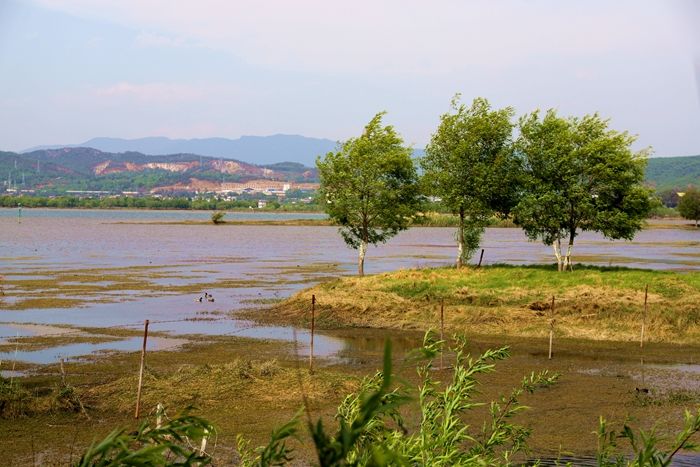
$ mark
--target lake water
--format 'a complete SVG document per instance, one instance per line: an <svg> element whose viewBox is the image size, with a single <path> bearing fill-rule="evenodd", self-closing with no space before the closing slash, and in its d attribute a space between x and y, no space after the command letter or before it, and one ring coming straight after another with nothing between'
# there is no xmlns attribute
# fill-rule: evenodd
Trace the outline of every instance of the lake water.
<svg viewBox="0 0 700 467"><path fill-rule="evenodd" d="M129 267L148 267L158 274L151 281L156 285L208 284L217 280L232 280L241 285L208 290L216 299L215 303L193 302L198 294L109 290L93 296L77 308L2 309L3 304L14 303L24 298L8 287L0 307L0 325L28 323L96 327L141 327L144 319L152 319L151 329L176 335L191 334L233 335L288 340L294 335L291 328L262 326L229 317L228 312L268 299L281 298L324 278L356 273L356 252L346 247L335 227L317 226L212 225L152 224L147 222L177 222L208 219L211 213L206 211L80 210L24 209L19 223L16 209L0 209L0 273L8 278L39 279L70 270L96 269L99 274L110 268L123 268L119 274L129 274ZM700 233L692 230L665 228L641 231L633 242L605 240L601 235L585 233L579 236L574 251L574 260L592 264L663 269L700 270ZM368 249L365 271L369 274L405 268L449 265L455 256L454 228L412 228L384 244ZM528 241L519 228L489 228L485 233L482 244L485 264L499 263L522 264L553 262L551 247ZM227 215L228 219L266 219L323 218L319 213L284 213L234 212ZM328 356L341 354L346 345L345 340L322 335L316 343L316 352ZM89 343L67 348L61 356L70 357L87 353L92 349ZM44 352L26 359L35 362L54 361L58 353ZM94 350L125 350L125 342L101 344ZM305 330L297 330L300 341L306 341ZM0 354L0 359L12 358L11 353Z"/></svg>
<svg viewBox="0 0 700 467"><path fill-rule="evenodd" d="M152 285L138 290L109 288L86 297L73 297L59 286L51 294L84 301L78 307L7 309L36 292L5 287L5 295L0 302L0 344L14 337L74 332L73 327L142 329L144 319L151 320L150 330L169 333L173 337L149 340L151 350L168 349L168 344L191 335L227 335L287 341L297 337L305 354L308 330L277 326L262 326L236 317L234 311L285 296L326 278L356 273L356 251L346 248L335 227L297 227L293 226L148 224L154 222L209 220L210 212L177 211L75 210L24 209L19 223L16 209L0 209L0 274L8 279L50 280L61 274L63 285L80 284L79 275L90 274L96 285L112 283L115 276L132 276ZM662 390L669 381L692 389L700 387L697 359L683 349L656 349L658 360L650 357L645 368L638 363L634 343L558 343L555 369L564 373L567 398L532 402L540 409L532 412L533 432L555 437L537 441L543 448L562 444L575 447L582 433L563 435L573 425L594 428L599 413L623 416L618 401L638 385L653 384ZM576 241L573 260L591 264L674 270L700 270L700 232L681 228L660 228L641 231L633 242L607 240L596 234L583 233ZM455 255L454 228L414 228L367 252L366 272L371 273L407 268L450 265ZM363 329L354 329L316 334L315 354L328 357L327 362L342 361L358 363L380 361L384 337L391 337L397 354L419 344L420 333ZM501 263L522 264L554 262L550 247L527 240L519 229L488 228L482 242L485 264ZM9 359L33 363L49 363L94 352L141 350L139 336L92 344L59 342L56 346L39 350L21 349L0 354L4 370ZM522 375L547 363L544 343L534 339L510 339L514 355L496 376ZM322 218L321 213L228 213L227 219L267 219ZM495 337L490 341L472 341L477 350L504 344L502 337ZM215 303L193 301L206 290L216 298ZM678 457L676 465L697 465L697 457ZM190 285L195 293L157 289ZM575 465L595 465L590 458L571 458ZM210 287L218 281L234 281L225 287ZM561 427L552 424L559 420L577 420ZM579 449L588 449L588 443L581 441ZM576 351L577 346L586 346L587 352Z"/></svg>

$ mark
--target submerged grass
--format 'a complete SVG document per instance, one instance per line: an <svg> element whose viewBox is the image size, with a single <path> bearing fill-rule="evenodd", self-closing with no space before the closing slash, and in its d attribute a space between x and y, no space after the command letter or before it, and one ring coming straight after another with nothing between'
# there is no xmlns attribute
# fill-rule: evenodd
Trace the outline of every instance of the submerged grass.
<svg viewBox="0 0 700 467"><path fill-rule="evenodd" d="M92 303L107 303L129 299L131 294L136 294L140 297L155 296L168 293L195 294L208 289L240 288L270 285L277 285L279 281L272 282L258 279L254 280L204 277L198 281L199 276L188 275L176 270L177 266L154 266L94 269L93 268L64 270L60 271L43 270L28 272L10 272L3 282L5 298L13 298L0 303L0 308L10 310L42 309L51 308L72 308ZM30 280L24 276L35 276Z"/></svg>
<svg viewBox="0 0 700 467"><path fill-rule="evenodd" d="M361 278L345 278L325 283L301 292L272 308L271 319L285 319L305 323L310 319L310 295L315 294L317 301L317 325L331 328L349 326L409 329L423 329L439 326L439 306L444 300L445 322L451 332L462 331L477 334L498 334L535 337L548 335L551 297L555 295L556 335L572 337L609 340L638 340L644 301L644 285L649 284L647 328L647 339L652 341L687 342L700 338L700 272L682 273L636 269L595 267L578 267L574 272L558 273L552 266L518 266L496 265L478 269L470 268L459 270L450 268L406 270Z"/></svg>
<svg viewBox="0 0 700 467"><path fill-rule="evenodd" d="M209 442L216 452L216 465L230 465L235 455L236 436L241 433L259 443L263 441L271 428L294 414L302 403L301 386L314 411L325 415L346 394L356 389L359 380L353 373L330 367L318 367L312 378L306 370L299 371L289 355L289 347L277 341L208 337L186 345L178 352L148 352L142 403L144 417L154 418L156 405L163 404L169 414L173 415L189 406L196 406L198 413L212 421L218 430ZM37 367L28 377L15 380L9 388L9 380L0 380L0 452L4 453L3 461L11 465L72 465L71 456L83 450L95 439L103 437L116 426L134 427L139 424L133 418L138 372L139 352L92 356L87 360L65 362L66 384L61 383L61 372L58 364ZM303 452L305 447L301 444L297 447ZM70 385L70 395L64 390Z"/></svg>

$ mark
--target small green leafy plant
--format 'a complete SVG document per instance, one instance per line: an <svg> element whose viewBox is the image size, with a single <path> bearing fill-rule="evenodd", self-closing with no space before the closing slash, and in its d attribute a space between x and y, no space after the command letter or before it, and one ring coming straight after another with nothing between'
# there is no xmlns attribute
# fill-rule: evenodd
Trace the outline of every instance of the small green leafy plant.
<svg viewBox="0 0 700 467"><path fill-rule="evenodd" d="M626 422L619 433L609 427L605 419L601 417L599 423L599 427L596 433L598 438L598 449L597 462L600 467L618 467L622 466L633 467L665 467L670 466L675 455L682 449L693 450L700 446L691 440L700 430L700 408L695 415L686 409L685 416L685 422L683 430L677 434L669 450L660 450L659 445L662 440L653 429L649 431L640 430L636 433ZM617 440L627 440L632 452L632 456L626 456L621 451Z"/></svg>
<svg viewBox="0 0 700 467"><path fill-rule="evenodd" d="M338 429L332 435L325 429L321 420L313 423L309 416L308 427L316 449L319 465L324 466L359 465L485 465L508 464L514 454L525 451L529 430L512 422L512 417L526 408L518 402L521 395L555 383L559 375L544 371L526 376L518 388L490 405L490 418L477 430L464 423L463 416L467 411L485 405L475 400L478 376L494 371L496 362L509 357L508 347L487 351L474 360L466 352L466 339L458 337L452 351L456 354L451 380L444 385L433 378L433 361L440 353L444 344L428 332L421 347L416 354L421 383L418 388L417 400L421 416L420 423L414 431L409 431L399 409L410 400L409 391L403 386L393 387L390 343L385 348L383 371L363 380L359 391L346 397L337 410ZM279 465L290 460L290 451L284 447L285 434L292 436L295 432L287 424L285 430L276 430L268 447L258 448L258 457L245 453L241 456L247 466L260 466ZM264 452L276 452L276 456L263 457Z"/></svg>
<svg viewBox="0 0 700 467"><path fill-rule="evenodd" d="M224 219L223 219L226 213L222 211L215 211L217 212L212 213L211 218L212 223L216 225L221 224L225 222Z"/></svg>
<svg viewBox="0 0 700 467"><path fill-rule="evenodd" d="M201 439L214 431L212 425L204 419L191 415L186 411L159 427L154 427L146 422L142 423L135 432L128 432L124 429L116 430L112 432L100 442L92 444L84 453L75 467L112 467L128 465L133 466L198 466L211 464L211 457L194 446L191 441Z"/></svg>

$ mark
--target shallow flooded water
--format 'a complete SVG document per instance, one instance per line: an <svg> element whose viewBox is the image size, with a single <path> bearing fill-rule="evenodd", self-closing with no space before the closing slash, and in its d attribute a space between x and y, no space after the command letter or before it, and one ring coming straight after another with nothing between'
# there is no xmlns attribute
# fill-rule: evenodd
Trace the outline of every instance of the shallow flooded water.
<svg viewBox="0 0 700 467"><path fill-rule="evenodd" d="M152 320L151 329L176 335L198 334L231 335L287 340L293 336L292 328L263 326L228 317L231 311L282 298L315 282L355 272L356 252L345 246L335 227L235 225L168 225L147 223L209 219L210 211L76 210L24 209L20 223L15 209L0 209L0 270L7 280L46 281L61 275L61 281L46 286L39 294L51 292L51 297L75 302L77 306L19 306L28 292L5 287L0 309L0 323L33 323L90 327L140 327L145 319ZM666 228L641 231L634 242L604 240L600 235L584 233L577 240L573 259L592 264L665 269L700 269L700 233L690 230ZM454 228L413 228L368 251L365 271L372 273L406 268L451 265L455 253ZM549 247L526 239L520 228L492 228L487 230L482 243L485 264L500 263L523 264L553 262ZM56 353L21 354L29 361L46 364L58 355L68 358L102 349L123 350L130 347L127 339L111 343L83 344L67 347ZM272 219L321 218L324 214L235 212L228 215L228 219ZM329 357L347 354L347 342L321 335L316 341L316 353ZM206 291L216 298L215 303L195 301ZM133 279L139 284L121 287L119 279ZM305 341L305 330L297 330L300 341Z"/></svg>
<svg viewBox="0 0 700 467"><path fill-rule="evenodd" d="M356 251L346 248L335 227L297 227L293 226L148 224L154 222L209 219L210 212L25 210L20 224L15 210L0 210L0 274L17 285L3 286L5 295L0 302L0 358L4 376L19 376L7 362L16 360L32 364L53 363L62 358L77 358L94 352L139 351L144 319L150 319L149 349L169 350L193 336L240 336L288 342L297 337L300 354L308 354L309 330L259 324L236 317L236 310L255 308L328 278L355 273ZM562 372L563 380L552 392L534 396L527 404L533 407L529 420L534 433L533 445L541 447L537 454L556 457L547 447L565 445L576 452L589 452L591 438L581 438L580 427L586 427L586 435L595 428L599 413L621 421L630 411L670 423L681 419L684 400L695 403L700 385L700 348L649 345L642 362L635 344L563 340L555 342L555 360L547 361L545 340L475 336L470 345L473 353L505 344L512 345L513 355L490 381L494 387L513 387L524 374L542 369ZM700 270L700 232L683 229L666 228L641 231L634 242L608 241L598 235L581 234L574 249L574 260L592 264L660 269ZM367 252L366 272L371 273L407 268L450 265L456 252L453 228L414 228ZM384 340L391 338L396 357L420 345L422 333L363 329L316 333L315 352L326 365L350 364L368 372L380 365ZM488 229L483 239L484 263L553 263L550 247L528 241L519 229ZM133 333L105 341L67 343L64 339L53 346L35 348L12 344L17 336L62 336L66 333L100 336L104 329L128 329ZM32 306L31 300L57 299L69 301ZM575 465L588 465L589 458L571 458ZM676 465L693 465L697 458L689 457ZM206 292L216 301L197 300ZM257 213L231 213L229 218ZM487 392L488 399L499 395Z"/></svg>

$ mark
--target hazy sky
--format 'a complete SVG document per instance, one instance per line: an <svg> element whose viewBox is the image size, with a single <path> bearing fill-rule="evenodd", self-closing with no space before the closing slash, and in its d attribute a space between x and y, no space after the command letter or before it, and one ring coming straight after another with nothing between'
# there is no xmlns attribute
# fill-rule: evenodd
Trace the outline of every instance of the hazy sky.
<svg viewBox="0 0 700 467"><path fill-rule="evenodd" d="M97 136L133 138L158 135L181 138L217 136L235 138L242 135L297 134L341 140L359 133L364 125L377 111L388 110L387 121L395 125L409 143L424 147L454 93L460 92L466 102L479 95L488 98L496 107L511 105L520 113L553 107L565 115L598 112L612 119L612 126L639 135L638 147L653 146L657 155L700 154L700 110L696 72L700 55L700 1L589 0L373 1L105 0L0 0L0 149L19 150L41 144L78 143Z"/></svg>

